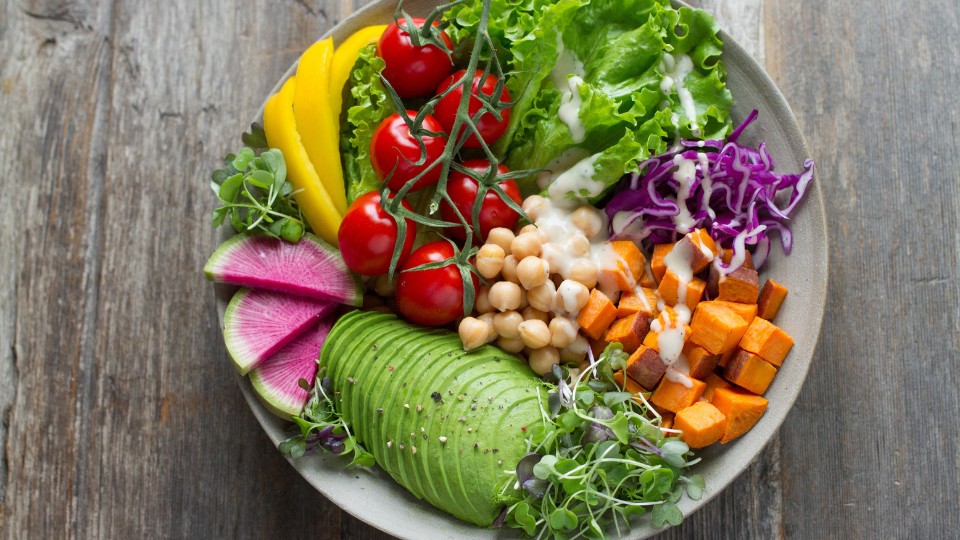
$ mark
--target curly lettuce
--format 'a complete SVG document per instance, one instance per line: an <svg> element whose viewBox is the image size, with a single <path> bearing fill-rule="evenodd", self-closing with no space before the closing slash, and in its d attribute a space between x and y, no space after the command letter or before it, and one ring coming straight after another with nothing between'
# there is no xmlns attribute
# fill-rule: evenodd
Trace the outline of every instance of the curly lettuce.
<svg viewBox="0 0 960 540"><path fill-rule="evenodd" d="M720 139L729 133L732 98L725 84L725 70L721 60L722 44L717 35L719 27L707 12L689 8L673 9L667 0L494 0L505 5L506 16L490 22L509 50L509 88L515 103L508 130L494 147L511 169L548 169L570 165L564 155L615 155L624 158L620 167L609 167L609 159L597 160L606 164L602 171L598 166L594 179L602 178L608 188L624 173L635 171L639 161L664 152L680 138ZM481 2L470 2L460 8L452 22L464 38L470 31L470 14ZM533 178L520 182L524 195L540 190ZM588 197L596 203L603 195Z"/></svg>
<svg viewBox="0 0 960 540"><path fill-rule="evenodd" d="M374 44L362 49L347 84L350 89L344 108L345 117L341 122L342 128L340 140L340 146L347 192L348 204L353 202L359 196L379 188L380 180L370 160L369 147L374 132L380 123L394 111L386 90L378 76L386 64L376 53Z"/></svg>

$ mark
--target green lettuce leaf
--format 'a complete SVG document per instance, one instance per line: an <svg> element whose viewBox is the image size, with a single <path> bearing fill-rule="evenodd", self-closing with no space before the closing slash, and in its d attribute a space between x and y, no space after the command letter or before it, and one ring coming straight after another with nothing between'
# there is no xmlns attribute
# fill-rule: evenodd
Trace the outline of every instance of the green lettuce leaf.
<svg viewBox="0 0 960 540"><path fill-rule="evenodd" d="M374 132L380 123L395 111L380 80L379 75L385 65L384 61L376 55L375 44L362 48L358 60L347 83L350 90L344 105L345 117L341 119L340 147L349 204L359 196L379 188L381 182L370 161L369 147Z"/></svg>
<svg viewBox="0 0 960 540"><path fill-rule="evenodd" d="M493 148L511 169L545 169L554 175L586 156L603 155L606 162L593 179L611 187L624 173L636 170L638 161L664 151L679 138L721 139L730 131L731 96L725 85L725 70L720 57L722 49L715 20L706 12L689 8L673 9L667 0L493 0L497 17L491 20L491 34L506 54L500 53L509 70L508 88L515 103L508 130ZM567 74L582 76L582 84L571 86L582 102L576 118L585 137L576 140L559 113L563 101L573 99ZM460 39L468 39L479 17L479 0L457 7L452 21ZM540 190L532 178L523 180L520 186L524 196ZM671 68L670 59L683 59L688 70ZM683 74L680 83L663 84L665 76ZM684 104L677 89L689 91L691 100ZM618 168L610 161L614 156L622 159Z"/></svg>

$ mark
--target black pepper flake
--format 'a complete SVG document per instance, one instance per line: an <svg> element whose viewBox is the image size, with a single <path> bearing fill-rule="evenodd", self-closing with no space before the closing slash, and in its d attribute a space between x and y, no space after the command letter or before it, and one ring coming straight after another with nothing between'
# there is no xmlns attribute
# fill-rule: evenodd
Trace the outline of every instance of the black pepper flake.
<svg viewBox="0 0 960 540"><path fill-rule="evenodd" d="M402 385L403 388L406 388L407 387L407 383L405 381Z"/></svg>
<svg viewBox="0 0 960 540"><path fill-rule="evenodd" d="M422 436L422 437L424 440L428 440L428 436L425 432Z"/></svg>
<svg viewBox="0 0 960 540"><path fill-rule="evenodd" d="M379 348L377 344L372 344L372 350L377 351Z"/></svg>
<svg viewBox="0 0 960 540"><path fill-rule="evenodd" d="M479 447L479 443L476 443L475 441L474 445L474 449L478 449Z"/></svg>
<svg viewBox="0 0 960 540"><path fill-rule="evenodd" d="M484 454L486 454L490 452L490 450L489 449L485 449L484 452Z"/></svg>
<svg viewBox="0 0 960 540"><path fill-rule="evenodd" d="M382 407L378 407L376 410L377 414L383 414L383 409Z"/></svg>
<svg viewBox="0 0 960 540"><path fill-rule="evenodd" d="M439 403L442 399L442 397L440 393L436 391L435 391L431 394L431 398L436 402Z"/></svg>
<svg viewBox="0 0 960 540"><path fill-rule="evenodd" d="M499 449L495 448L491 451L495 454L497 454L499 451Z"/></svg>

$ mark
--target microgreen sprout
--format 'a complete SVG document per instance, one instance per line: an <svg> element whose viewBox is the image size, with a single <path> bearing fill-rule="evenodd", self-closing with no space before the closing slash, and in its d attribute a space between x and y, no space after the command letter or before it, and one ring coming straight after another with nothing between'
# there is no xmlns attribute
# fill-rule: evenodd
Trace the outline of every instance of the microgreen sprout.
<svg viewBox="0 0 960 540"><path fill-rule="evenodd" d="M263 129L259 124L253 124L249 133L243 134L244 147L235 154L228 154L225 159L225 167L212 173L211 187L223 205L214 210L212 225L218 227L228 220L236 232L258 231L264 234L291 242L298 242L304 233L305 227L300 209L294 198L296 192L290 182L286 180L286 165L282 153L276 149L268 149Z"/></svg>
<svg viewBox="0 0 960 540"><path fill-rule="evenodd" d="M598 538L606 536L612 528L618 536L630 527L632 516L649 513L654 526L679 523L683 517L676 505L684 489L690 498L697 499L702 495L703 479L698 475L685 476L686 469L695 462L687 445L677 438L668 436L661 427L661 420L643 399L636 399L616 382L613 373L623 368L627 356L618 344L613 344L581 371L556 366L548 378L557 382L547 399L549 411L541 406L542 425L529 428L528 446L529 452L509 475L501 494L510 501L510 493L520 492L522 499L507 506L503 524L523 530L533 537Z"/></svg>
<svg viewBox="0 0 960 540"><path fill-rule="evenodd" d="M344 419L334 406L329 378L321 371L317 374L314 386L303 412L298 416L294 416L292 420L300 430L300 434L294 434L279 445L279 449L283 454L296 459L309 452L320 450L326 451L336 455L353 456L349 466L371 467L375 462L373 454L367 451L357 442Z"/></svg>

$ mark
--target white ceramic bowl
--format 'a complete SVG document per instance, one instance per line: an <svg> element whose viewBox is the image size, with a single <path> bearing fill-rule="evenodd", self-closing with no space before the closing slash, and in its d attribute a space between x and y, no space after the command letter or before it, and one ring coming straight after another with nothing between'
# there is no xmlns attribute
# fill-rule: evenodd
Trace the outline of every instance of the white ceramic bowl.
<svg viewBox="0 0 960 540"><path fill-rule="evenodd" d="M677 505L686 516L707 503L744 471L776 432L795 401L814 357L823 317L827 287L828 243L822 192L817 178L793 220L794 242L792 254L785 257L775 240L761 278L772 277L788 288L789 294L775 321L794 338L796 343L765 395L769 400L768 409L757 425L742 437L727 445L714 445L698 453L703 459L694 469L707 480L703 498L696 502L684 497ZM345 469L345 460L331 456L310 455L290 463L312 485L332 502L364 522L401 538L495 538L520 536L513 530L484 530L460 521L415 498L380 469L365 474ZM725 33L721 33L729 87L735 99L732 114L735 126L755 107L761 114L740 140L749 145L765 140L779 171L798 172L809 154L790 108L773 82L758 64ZM330 34L338 44L358 29L373 24L384 24L391 20L397 0L376 0L334 27ZM240 379L240 388L253 413L274 444L278 445L287 435L290 424L273 415L258 401L246 379ZM403 7L412 14L424 16L438 2L434 0L406 0ZM235 289L217 284L217 303L221 326L226 305ZM660 531L641 522L631 530L630 538L643 538ZM221 231L221 242L233 233L228 227ZM294 73L294 64L275 88Z"/></svg>

